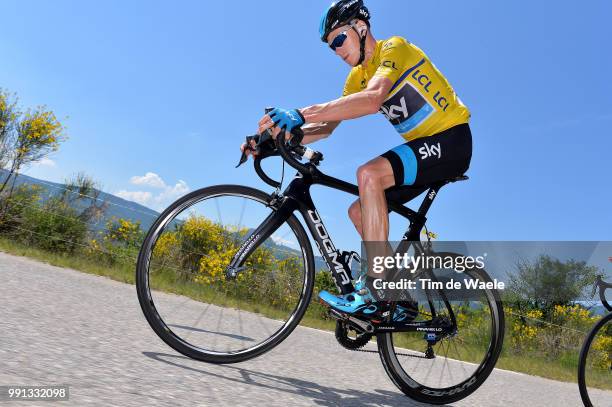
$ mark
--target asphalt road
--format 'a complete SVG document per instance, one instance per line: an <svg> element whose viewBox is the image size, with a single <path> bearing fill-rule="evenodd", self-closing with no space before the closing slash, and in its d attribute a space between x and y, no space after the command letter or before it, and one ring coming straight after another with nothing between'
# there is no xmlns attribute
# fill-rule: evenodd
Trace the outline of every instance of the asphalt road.
<svg viewBox="0 0 612 407"><path fill-rule="evenodd" d="M5 254L0 252L0 385L35 385L66 384L70 386L70 400L61 402L0 402L1 405L146 406L288 406L382 406L419 406L396 389L386 375L376 353L353 352L342 349L330 333L300 327L276 349L251 361L232 365L211 365L191 360L175 352L161 341L148 326L139 307L134 286ZM581 406L576 385L496 369L485 384L471 396L454 405L461 406ZM612 392L597 392L597 398L612 405Z"/></svg>

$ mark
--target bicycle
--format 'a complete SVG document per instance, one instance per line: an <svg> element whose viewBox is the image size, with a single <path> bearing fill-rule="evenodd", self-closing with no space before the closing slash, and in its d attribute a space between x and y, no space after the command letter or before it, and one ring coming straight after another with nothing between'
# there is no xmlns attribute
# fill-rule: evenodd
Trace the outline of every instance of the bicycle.
<svg viewBox="0 0 612 407"><path fill-rule="evenodd" d="M324 155L300 145L304 133L299 130L292 133L288 141L279 135L274 141L269 133L247 137L247 145L254 138L257 142L254 168L259 177L276 190L272 194L241 185L218 185L197 190L179 199L163 211L147 233L137 261L136 284L140 305L150 326L165 343L190 358L211 363L236 363L261 355L281 343L296 327L304 316L310 303L316 277L323 280L324 275L316 272L313 251L307 234L295 211L301 215L339 291L344 294L353 291L349 264L356 253L337 250L310 195L310 186L317 184L358 196L358 186L324 174L318 167ZM453 299L446 290L425 288L412 293L420 300L416 315L404 321L392 320L397 303L388 302L378 320L360 318L326 310L336 325L336 340L347 349L358 350L376 336L378 353L388 376L401 391L416 401L438 404L453 402L468 396L482 384L494 368L501 351L504 334L504 315L499 293L492 289L482 290L472 299ZM420 241L420 233L425 227L427 213L442 186L468 178L461 176L431 184L417 212L397 202L387 193L388 209L409 220L410 224L395 253L431 253L431 245ZM263 159L280 155L285 163L297 170L297 174L284 190L280 191L281 183L268 176L261 166ZM442 281L457 270L440 268L420 269L414 277L425 276L433 281ZM493 281L484 270L473 267L463 271L463 278L488 282ZM207 241L199 235L206 235L215 242L212 249ZM194 232L195 225L200 225L207 233ZM461 256L455 253L437 253L453 257ZM239 164L247 161L244 153Z"/></svg>
<svg viewBox="0 0 612 407"><path fill-rule="evenodd" d="M603 281L602 276L598 276L593 288L592 297L599 289L599 296L602 304L609 312L599 321L595 324L584 341L580 352L578 370L578 381L581 398L585 406L592 407L593 404L588 392L589 387L600 387L602 383L612 384L612 306L607 300L605 294L606 289L612 289L612 284Z"/></svg>

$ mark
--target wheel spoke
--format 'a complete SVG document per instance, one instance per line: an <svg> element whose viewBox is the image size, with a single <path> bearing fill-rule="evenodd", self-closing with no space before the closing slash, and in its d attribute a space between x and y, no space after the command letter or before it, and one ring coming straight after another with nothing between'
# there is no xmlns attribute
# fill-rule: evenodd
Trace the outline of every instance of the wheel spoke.
<svg viewBox="0 0 612 407"><path fill-rule="evenodd" d="M248 201L246 198L243 198L242 203L242 207L241 207L239 219L237 225L237 232L239 233L242 227L243 218L245 213L246 208Z"/></svg>
<svg viewBox="0 0 612 407"><path fill-rule="evenodd" d="M216 199L214 200L217 212L217 218L218 224L222 226L224 225L222 217L218 199Z"/></svg>

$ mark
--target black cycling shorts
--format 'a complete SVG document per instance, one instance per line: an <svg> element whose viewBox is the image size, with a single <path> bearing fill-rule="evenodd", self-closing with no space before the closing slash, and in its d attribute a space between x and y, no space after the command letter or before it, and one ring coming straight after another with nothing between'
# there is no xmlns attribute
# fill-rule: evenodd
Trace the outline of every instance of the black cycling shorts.
<svg viewBox="0 0 612 407"><path fill-rule="evenodd" d="M469 169L472 153L472 137L468 123L458 125L431 136L415 139L392 149L381 155L389 161L393 170L395 181L395 186L387 190L387 197L396 201L403 203L407 202L422 193L434 182L452 178L462 175Z"/></svg>

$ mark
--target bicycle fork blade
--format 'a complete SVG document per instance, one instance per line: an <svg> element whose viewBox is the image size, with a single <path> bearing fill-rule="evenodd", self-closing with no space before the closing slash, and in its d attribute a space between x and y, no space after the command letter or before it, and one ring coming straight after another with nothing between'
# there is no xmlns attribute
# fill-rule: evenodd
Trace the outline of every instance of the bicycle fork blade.
<svg viewBox="0 0 612 407"><path fill-rule="evenodd" d="M285 200L278 209L274 211L269 215L264 220L248 237L241 245L236 253L233 257L225 272L226 280L235 279L241 271L245 270L244 263L249 256L285 222L289 219L295 209L295 205L292 200Z"/></svg>

